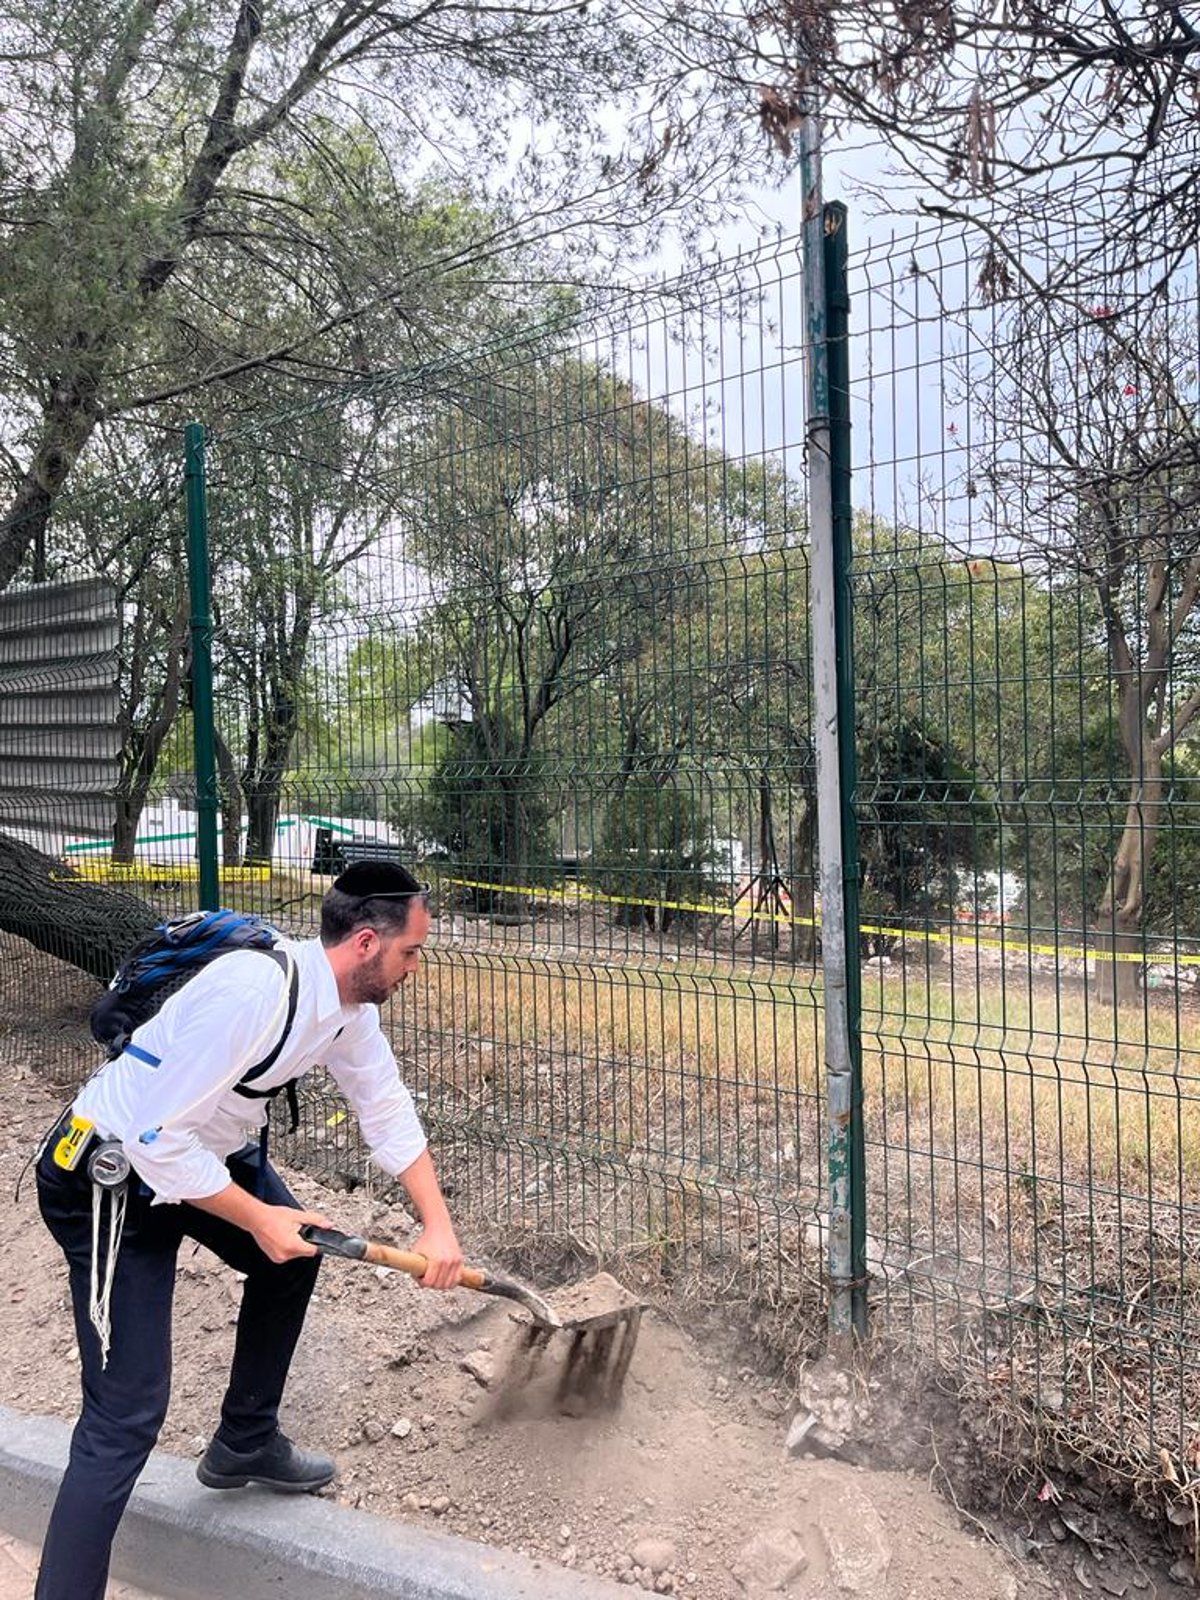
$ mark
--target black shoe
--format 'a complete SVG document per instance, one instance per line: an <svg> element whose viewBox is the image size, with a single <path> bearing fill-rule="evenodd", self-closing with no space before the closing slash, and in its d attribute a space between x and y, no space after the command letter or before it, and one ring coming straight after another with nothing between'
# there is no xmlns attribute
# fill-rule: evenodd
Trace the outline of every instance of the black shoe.
<svg viewBox="0 0 1200 1600"><path fill-rule="evenodd" d="M331 1481L337 1471L333 1459L321 1453L302 1451L280 1432L266 1445L251 1452L237 1452L214 1437L196 1468L198 1480L207 1487L215 1489L233 1489L255 1483L279 1492L301 1493L317 1491Z"/></svg>

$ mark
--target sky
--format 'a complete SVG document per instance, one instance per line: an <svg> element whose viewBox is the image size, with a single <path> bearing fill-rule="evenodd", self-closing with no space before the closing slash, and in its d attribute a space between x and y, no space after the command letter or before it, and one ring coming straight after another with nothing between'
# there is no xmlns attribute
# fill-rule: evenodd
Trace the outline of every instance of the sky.
<svg viewBox="0 0 1200 1600"><path fill-rule="evenodd" d="M936 243L928 227L914 252L915 195L901 190L902 207L888 212L862 185L882 186L887 173L887 154L877 145L827 149L823 161L824 196L846 202L851 260L852 416L856 506L886 521L937 527L973 549L982 541L977 505L966 493L972 424L962 392L983 359L977 318L944 317L972 299L973 271L965 249ZM799 249L800 183L797 169L777 187L752 190L739 218L716 229L712 259L744 265L715 274L704 312L693 307L643 331L636 350L614 346L614 358L640 389L702 426L710 442L732 456L772 455L797 477L802 474L804 445L803 299ZM683 250L668 242L659 252L652 269L668 278L684 267ZM731 290L734 279L763 290L757 304L738 304Z"/></svg>

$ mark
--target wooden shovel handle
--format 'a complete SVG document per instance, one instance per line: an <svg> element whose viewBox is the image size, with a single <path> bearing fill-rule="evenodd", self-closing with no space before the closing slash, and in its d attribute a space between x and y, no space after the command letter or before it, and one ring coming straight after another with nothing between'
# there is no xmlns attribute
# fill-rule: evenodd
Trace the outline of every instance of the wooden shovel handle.
<svg viewBox="0 0 1200 1600"><path fill-rule="evenodd" d="M417 1279L423 1278L428 1266L427 1258L419 1253L403 1250L368 1240L365 1258L368 1262L397 1269ZM486 1274L478 1269L464 1265L460 1270L459 1284L465 1287L478 1290L486 1283Z"/></svg>

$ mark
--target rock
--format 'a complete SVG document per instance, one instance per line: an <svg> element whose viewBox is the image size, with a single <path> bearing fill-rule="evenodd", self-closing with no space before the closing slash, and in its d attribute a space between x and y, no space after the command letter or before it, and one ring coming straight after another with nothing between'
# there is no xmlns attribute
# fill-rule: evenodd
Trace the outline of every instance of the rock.
<svg viewBox="0 0 1200 1600"><path fill-rule="evenodd" d="M785 1408L774 1394L767 1392L756 1397L757 1408L770 1418L778 1418L782 1416Z"/></svg>
<svg viewBox="0 0 1200 1600"><path fill-rule="evenodd" d="M848 1435L818 1418L812 1410L796 1414L789 1429L785 1447L788 1453L794 1456L808 1456L818 1458L836 1458L844 1450Z"/></svg>
<svg viewBox="0 0 1200 1600"><path fill-rule="evenodd" d="M734 1569L740 1579L761 1589L782 1591L800 1575L808 1564L808 1554L798 1534L790 1527L762 1529L739 1550Z"/></svg>
<svg viewBox="0 0 1200 1600"><path fill-rule="evenodd" d="M638 1541L629 1552L633 1565L645 1569L654 1575L669 1570L674 1564L677 1558L676 1546L668 1540L654 1537L647 1537Z"/></svg>
<svg viewBox="0 0 1200 1600"><path fill-rule="evenodd" d="M796 1412L791 1422L784 1447L789 1455L796 1455L800 1453L811 1430L817 1426L818 1420L816 1413L810 1410Z"/></svg>
<svg viewBox="0 0 1200 1600"><path fill-rule="evenodd" d="M406 1417L402 1417L395 1422L391 1429L392 1436L402 1440L411 1434L413 1425L410 1419Z"/></svg>
<svg viewBox="0 0 1200 1600"><path fill-rule="evenodd" d="M460 1368L471 1375L483 1388L490 1388L495 1378L495 1359L490 1352L480 1347L463 1358Z"/></svg>
<svg viewBox="0 0 1200 1600"><path fill-rule="evenodd" d="M375 1419L368 1419L363 1425L361 1430L363 1439L369 1443L377 1443L383 1438L386 1431L381 1423Z"/></svg>
<svg viewBox="0 0 1200 1600"><path fill-rule="evenodd" d="M1175 1582L1190 1587L1195 1587L1196 1581L1194 1563L1189 1560L1178 1560L1170 1567L1169 1576Z"/></svg>
<svg viewBox="0 0 1200 1600"><path fill-rule="evenodd" d="M891 1549L887 1542L882 1522L874 1507L860 1491L847 1484L840 1503L834 1511L826 1511L818 1517L818 1527L827 1552L829 1577L837 1588L845 1593L875 1596L883 1591L891 1561Z"/></svg>
<svg viewBox="0 0 1200 1600"><path fill-rule="evenodd" d="M418 1512L421 1508L419 1497L414 1492L410 1491L403 1496L401 1503L403 1509L412 1512Z"/></svg>
<svg viewBox="0 0 1200 1600"><path fill-rule="evenodd" d="M443 1494L435 1497L429 1502L429 1508L435 1515L442 1516L450 1509L451 1502L448 1496Z"/></svg>

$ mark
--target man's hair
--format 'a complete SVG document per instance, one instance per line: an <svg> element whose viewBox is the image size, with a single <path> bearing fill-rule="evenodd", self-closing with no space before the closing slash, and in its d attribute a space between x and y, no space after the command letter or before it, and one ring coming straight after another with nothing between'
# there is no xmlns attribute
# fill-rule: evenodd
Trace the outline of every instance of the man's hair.
<svg viewBox="0 0 1200 1600"><path fill-rule="evenodd" d="M428 889L403 868L396 866L391 869L395 886L384 893L360 895L349 893L335 885L328 890L322 902L320 939L324 946L333 946L343 942L364 926L371 927L381 934L400 934L406 930L413 902L428 903Z"/></svg>

